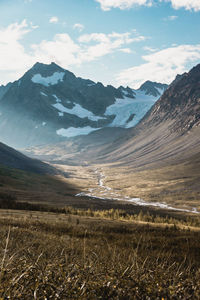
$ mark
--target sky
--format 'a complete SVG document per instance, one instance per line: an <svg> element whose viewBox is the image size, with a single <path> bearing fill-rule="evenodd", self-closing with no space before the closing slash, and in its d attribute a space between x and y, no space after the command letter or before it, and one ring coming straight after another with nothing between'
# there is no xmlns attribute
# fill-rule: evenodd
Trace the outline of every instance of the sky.
<svg viewBox="0 0 200 300"><path fill-rule="evenodd" d="M37 62L48 63L54 62L78 76L101 82L105 85L111 84L117 87L121 85L137 88L147 80L169 83L174 79L176 75L184 73L200 62L200 0L55 0L0 0L0 85L18 79Z"/></svg>

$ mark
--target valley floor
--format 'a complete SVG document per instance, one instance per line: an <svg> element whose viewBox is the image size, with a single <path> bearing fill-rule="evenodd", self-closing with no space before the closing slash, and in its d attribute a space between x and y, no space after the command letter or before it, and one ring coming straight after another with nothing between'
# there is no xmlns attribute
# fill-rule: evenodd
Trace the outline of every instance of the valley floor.
<svg viewBox="0 0 200 300"><path fill-rule="evenodd" d="M117 201L130 203L144 207L157 207L161 209L189 212L196 214L200 213L199 169L193 167L193 174L188 174L185 177L185 171L184 164L170 165L166 167L143 170L132 169L128 167L113 165L90 165L86 162L81 166L56 165L57 168L65 172L69 172L70 176L65 180L72 185L77 186L81 192L76 195L80 197L84 197L101 199L109 201Z"/></svg>
<svg viewBox="0 0 200 300"><path fill-rule="evenodd" d="M140 194L145 188L138 188L136 179L141 180L138 174L129 174L128 169L112 165L90 165L85 161L81 166L71 165L55 165L63 172L64 176L59 175L55 176L40 175L3 167L0 167L0 299L125 299L200 299L200 286L200 216L194 211L190 211L196 204L187 202L187 210L182 203L169 203L167 207L155 206L150 198L145 194ZM163 197L154 199L154 203L162 203ZM131 202L129 197L140 199ZM145 205L140 202L144 195ZM127 187L132 188L129 195ZM177 209L169 209L170 205Z"/></svg>

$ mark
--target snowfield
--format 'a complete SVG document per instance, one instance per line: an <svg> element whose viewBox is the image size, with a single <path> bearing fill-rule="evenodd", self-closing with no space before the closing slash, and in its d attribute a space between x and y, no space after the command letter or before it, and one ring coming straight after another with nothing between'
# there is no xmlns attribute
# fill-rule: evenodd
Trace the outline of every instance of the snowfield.
<svg viewBox="0 0 200 300"><path fill-rule="evenodd" d="M59 112L64 113L66 113L78 116L80 118L87 118L93 121L97 121L105 118L98 116L94 115L91 111L89 111L81 106L82 105L76 104L74 102L74 106L71 108L66 108L62 103L61 105L61 101L56 95L52 95L56 98L56 104L52 104L52 106L56 108ZM69 103L71 103L70 101Z"/></svg>
<svg viewBox="0 0 200 300"><path fill-rule="evenodd" d="M62 128L56 131L57 134L64 137L72 137L80 135L86 135L93 131L101 129L99 128L93 128L89 126L87 126L85 127L79 128L81 127L75 128L76 127L71 127L67 129Z"/></svg>
<svg viewBox="0 0 200 300"><path fill-rule="evenodd" d="M37 83L43 85L47 87L50 85L54 85L58 84L59 81L63 81L63 78L65 74L65 72L55 72L52 76L46 77L41 76L41 74L36 74L31 78L32 82Z"/></svg>
<svg viewBox="0 0 200 300"><path fill-rule="evenodd" d="M123 99L120 98L116 98L116 102L108 107L107 108L105 114L106 115L116 115L115 119L113 121L109 126L114 127L122 127L129 128L135 126L144 116L158 99L160 96L156 97L149 95L147 95L142 91L133 90L134 94L135 94L135 98L130 98L124 95ZM131 118L131 120L128 119Z"/></svg>

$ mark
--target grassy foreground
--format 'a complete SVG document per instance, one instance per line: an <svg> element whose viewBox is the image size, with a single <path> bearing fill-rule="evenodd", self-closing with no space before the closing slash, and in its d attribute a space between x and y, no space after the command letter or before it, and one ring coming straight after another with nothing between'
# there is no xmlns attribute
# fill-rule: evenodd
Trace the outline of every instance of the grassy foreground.
<svg viewBox="0 0 200 300"><path fill-rule="evenodd" d="M78 215L41 212L0 210L0 299L200 299L200 229L181 229L176 226L150 224L145 224L141 222L117 219L113 220L96 214L92 217Z"/></svg>

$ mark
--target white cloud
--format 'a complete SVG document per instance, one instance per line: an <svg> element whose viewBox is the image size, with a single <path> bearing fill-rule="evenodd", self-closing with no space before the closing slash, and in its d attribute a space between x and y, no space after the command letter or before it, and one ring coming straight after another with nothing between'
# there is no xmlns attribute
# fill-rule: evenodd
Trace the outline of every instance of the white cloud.
<svg viewBox="0 0 200 300"><path fill-rule="evenodd" d="M53 40L49 41L43 40L40 44L36 44L32 45L32 48L34 52L34 57L35 61L40 61L44 63L48 63L53 61L65 67L75 64L79 62L78 57L77 59L78 54L81 50L78 44L75 43L68 34L56 34Z"/></svg>
<svg viewBox="0 0 200 300"><path fill-rule="evenodd" d="M1 76L0 78L4 83L9 80L13 80L18 76L22 75L25 69L30 66L33 61L31 57L27 54L21 42L21 41L26 34L32 30L31 25L29 26L25 20L20 23L14 23L5 28L0 28L0 58L1 56L0 65L0 72Z"/></svg>
<svg viewBox="0 0 200 300"><path fill-rule="evenodd" d="M145 37L136 35L136 33L129 32L123 33L117 33L115 32L110 34L98 33L87 34L81 35L78 39L78 43L73 40L68 34L57 34L52 41L48 41L44 40L39 44L31 45L34 52L35 59L42 62L46 63L54 61L66 68L72 65L79 65L84 62L88 62L93 61L101 57L114 52L115 51L120 50L123 45L130 44L134 42L139 42L145 40Z"/></svg>
<svg viewBox="0 0 200 300"><path fill-rule="evenodd" d="M170 15L172 16L169 16L163 19L165 21L173 21L177 19L179 17L175 15Z"/></svg>
<svg viewBox="0 0 200 300"><path fill-rule="evenodd" d="M200 1L198 0L166 0L169 1L172 3L173 8L177 9L184 8L187 10L191 10L198 11L200 10Z"/></svg>
<svg viewBox="0 0 200 300"><path fill-rule="evenodd" d="M122 46L130 44L136 42L144 41L146 39L144 36L138 35L135 31L131 31L133 32L119 33L114 32L110 34L98 33L86 34L79 37L79 42L83 44L90 44L88 45L90 46L86 46L85 50L80 56L81 59L88 60L88 61L96 59L99 57L112 53L116 50L120 50Z"/></svg>
<svg viewBox="0 0 200 300"><path fill-rule="evenodd" d="M157 0L96 0L96 2L100 3L101 7L102 10L107 11L113 8L118 8L122 10L125 9L130 9L131 7L138 6L151 6L157 2L159 1ZM198 11L200 10L200 0L158 0L161 2L171 2L173 8L178 9L183 8L187 10L191 10Z"/></svg>
<svg viewBox="0 0 200 300"><path fill-rule="evenodd" d="M49 23L53 23L54 24L58 23L59 20L58 17L54 16L49 19Z"/></svg>
<svg viewBox="0 0 200 300"><path fill-rule="evenodd" d="M118 50L121 51L121 52L129 54L133 52L132 51L130 48L122 48Z"/></svg>
<svg viewBox="0 0 200 300"><path fill-rule="evenodd" d="M84 30L84 25L79 23L75 23L77 24L74 24L73 29L77 29L80 33L81 32Z"/></svg>
<svg viewBox="0 0 200 300"><path fill-rule="evenodd" d="M0 84L17 79L36 62L39 61L45 63L49 63L53 61L65 68L68 68L73 65L78 66L85 62L90 62L117 51L122 51L130 54L130 49L125 46L135 42L139 42L145 40L145 37L137 34L136 30L132 30L131 32L119 33L114 32L109 34L100 33L96 33L81 35L79 36L78 41L74 40L67 33L56 34L52 40L43 40L39 43L30 45L29 49L23 46L23 39L25 35L36 28L32 23L28 24L25 19L23 22L12 24L5 28L0 29L0 57L2 58L0 61Z"/></svg>
<svg viewBox="0 0 200 300"><path fill-rule="evenodd" d="M30 25L32 29L36 29L40 27L38 25L34 25L33 22L30 22Z"/></svg>
<svg viewBox="0 0 200 300"><path fill-rule="evenodd" d="M133 87L137 87L141 84L146 80L150 80L155 81L169 83L174 79L176 75L188 71L187 66L188 63L195 62L197 63L200 58L200 44L196 45L182 45L175 47L167 48L162 50L142 57L145 62L144 64L123 70L117 77L117 81L119 85L127 84Z"/></svg>
<svg viewBox="0 0 200 300"><path fill-rule="evenodd" d="M143 47L143 50L150 52L155 52L159 50L156 48L151 47L147 46Z"/></svg>
<svg viewBox="0 0 200 300"><path fill-rule="evenodd" d="M151 6L152 4L152 0L95 0L100 3L102 10L107 11L111 9L111 8L128 9L132 7L137 5L142 6L140 5Z"/></svg>

